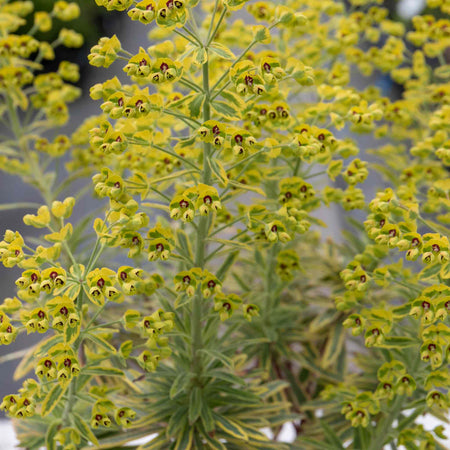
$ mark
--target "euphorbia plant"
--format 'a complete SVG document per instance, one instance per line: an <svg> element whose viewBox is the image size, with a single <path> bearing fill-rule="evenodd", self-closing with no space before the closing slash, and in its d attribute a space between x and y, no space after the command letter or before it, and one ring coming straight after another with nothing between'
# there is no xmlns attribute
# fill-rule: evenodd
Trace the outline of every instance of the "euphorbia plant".
<svg viewBox="0 0 450 450"><path fill-rule="evenodd" d="M414 17L412 30L389 18L382 1L324 1L250 2L235 0L198 1L96 0L97 5L126 13L148 35L153 44L134 55L122 47L118 36L101 38L87 57L93 66L122 65L127 78L123 83L116 77L91 87L91 98L100 101L103 114L87 119L72 136L42 137L42 132L67 122L67 104L80 94L68 82L78 81L77 66L63 61L57 73L39 73L43 58L52 59L54 45L81 46L81 36L64 28L55 43L38 42L32 34L50 29L53 16L66 21L79 16L77 4L57 1L51 13L35 12L35 24L26 36L14 34L32 8L32 2L0 2L0 92L4 101L1 118L12 130L0 147L2 169L18 175L41 191L44 203L24 218L24 224L48 231L33 247L17 231L6 230L0 249L2 264L23 270L17 281L17 297L5 299L1 307L0 342L10 345L21 331L44 335L23 357L14 376L27 377L18 393L5 396L1 405L15 421L21 444L27 448L120 448L137 437L147 438L140 448L215 449L288 448L276 439L283 424L294 424L297 448L331 448L378 449L387 443L415 448L439 448L440 427L430 432L413 423L425 411L444 419L448 409L449 271L449 184L448 180L450 68L445 59L450 22L430 15ZM320 238L319 206L339 203L354 228L342 245ZM359 92L349 81L353 66L364 75L386 72L405 89L401 100L390 100L372 85ZM100 209L77 221L67 221L87 190L64 195L74 180L91 174ZM372 151L381 163L366 162L354 135L359 133L385 139ZM386 180L369 202L360 187L371 169L380 171ZM51 162L69 154L64 174L53 171ZM363 223L350 216L355 208L367 212ZM431 1L429 6L448 10L448 3ZM338 176L346 189L332 186ZM35 205L10 204L3 209Z"/></svg>

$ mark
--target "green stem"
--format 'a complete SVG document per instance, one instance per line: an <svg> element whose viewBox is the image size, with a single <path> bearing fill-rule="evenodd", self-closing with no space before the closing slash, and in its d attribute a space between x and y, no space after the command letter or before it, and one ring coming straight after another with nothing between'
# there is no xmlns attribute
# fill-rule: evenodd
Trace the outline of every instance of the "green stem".
<svg viewBox="0 0 450 450"><path fill-rule="evenodd" d="M210 38L214 23L214 19L217 11L219 0L216 0L215 3L213 12L211 16L210 24L208 30L207 38L207 42L210 42Z"/></svg>
<svg viewBox="0 0 450 450"><path fill-rule="evenodd" d="M232 221L227 223L223 226L219 228L212 233L211 232L210 237L212 237L214 236L225 229L229 228L232 225L246 218L246 216L240 216Z"/></svg>
<svg viewBox="0 0 450 450"><path fill-rule="evenodd" d="M188 79L184 77L182 77L179 79L179 83L184 85L189 88L194 90L197 92L203 92L203 90L198 86L196 84L192 82Z"/></svg>
<svg viewBox="0 0 450 450"><path fill-rule="evenodd" d="M403 403L406 396L397 395L389 407L389 413L378 423L376 428L376 432L370 446L368 450L378 450L382 448L385 440L386 440L394 422L397 419L403 408Z"/></svg>
<svg viewBox="0 0 450 450"><path fill-rule="evenodd" d="M179 30L175 29L174 28L174 32L185 39L193 44L193 45L198 46L198 43L194 40L190 38L191 37L185 35L185 34L180 32Z"/></svg>
<svg viewBox="0 0 450 450"><path fill-rule="evenodd" d="M304 177L305 181L307 179L314 178L314 177L322 175L327 174L327 173L326 169L325 171L318 172Z"/></svg>
<svg viewBox="0 0 450 450"><path fill-rule="evenodd" d="M209 36L207 40L207 47L210 45L216 34L221 23L222 23L223 19L224 18L227 11L227 7L225 6L221 14L213 31Z"/></svg>
<svg viewBox="0 0 450 450"><path fill-rule="evenodd" d="M270 248L266 265L266 294L264 310L263 314L266 318L270 317L273 304L273 293L275 285L275 281L274 279L276 258L278 251L278 244L272 244L271 248Z"/></svg>
<svg viewBox="0 0 450 450"><path fill-rule="evenodd" d="M185 164L190 166L197 170L198 170L198 168L195 164L174 152L152 143L150 146L160 151L170 155L175 158L179 159L181 161ZM139 144L142 145L149 145L147 144Z"/></svg>
<svg viewBox="0 0 450 450"><path fill-rule="evenodd" d="M191 31L185 26L184 26L181 28L193 38L199 47L203 47L203 45L199 38Z"/></svg>
<svg viewBox="0 0 450 450"><path fill-rule="evenodd" d="M202 336L202 325L201 323L203 298L201 290L200 284L193 301L191 323L192 351L192 370L199 376L202 372L201 358L198 351L203 347ZM197 233L195 263L197 267L204 268L205 262L206 239L208 234L208 216L200 217ZM210 102L209 77L209 66L207 60L202 68L203 82L203 89L205 93L205 100L203 108L203 121L205 122L211 119ZM211 150L211 144L205 142L203 152L203 161L202 182L205 184L211 184L211 170L208 161Z"/></svg>
<svg viewBox="0 0 450 450"><path fill-rule="evenodd" d="M267 150L265 147L257 152L234 164L226 169L226 172L228 172L239 166L244 163L254 158Z"/></svg>
<svg viewBox="0 0 450 450"><path fill-rule="evenodd" d="M166 109L162 109L162 112L166 114L171 115L178 118L182 120L186 123L188 121L192 121L195 125L196 126L191 126L193 125L188 123L188 126L194 129L195 129L201 126L202 124L196 120L182 114Z"/></svg>
<svg viewBox="0 0 450 450"><path fill-rule="evenodd" d="M212 252L207 256L206 261L209 261L215 257L227 244L223 243L225 244L222 244L218 247ZM236 239L244 234L248 231L246 227L245 229L241 231L229 239L231 241L235 239Z"/></svg>
<svg viewBox="0 0 450 450"><path fill-rule="evenodd" d="M68 390L68 393L66 402L63 414L61 420L62 424L67 424L69 415L71 411L73 403L74 403L73 398L76 393L76 383L77 379L73 378L70 383Z"/></svg>

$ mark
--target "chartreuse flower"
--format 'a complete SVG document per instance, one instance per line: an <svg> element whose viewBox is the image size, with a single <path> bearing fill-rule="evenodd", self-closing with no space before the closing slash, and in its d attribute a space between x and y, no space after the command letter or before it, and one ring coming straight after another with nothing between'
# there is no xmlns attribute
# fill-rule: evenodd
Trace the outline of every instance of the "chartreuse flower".
<svg viewBox="0 0 450 450"><path fill-rule="evenodd" d="M193 268L192 270L179 272L174 278L175 290L178 292L186 292L187 295L192 297L195 293L198 284L201 280L202 272L200 268Z"/></svg>
<svg viewBox="0 0 450 450"><path fill-rule="evenodd" d="M242 299L238 295L234 294L229 294L227 295L222 293L218 293L214 299L214 310L219 312L220 318L222 322L228 319L232 316L234 311L239 308L242 303Z"/></svg>
<svg viewBox="0 0 450 450"><path fill-rule="evenodd" d="M4 345L8 345L14 341L19 331L11 324L8 316L2 311L0 311L0 343Z"/></svg>
<svg viewBox="0 0 450 450"><path fill-rule="evenodd" d="M78 360L70 346L66 344L57 344L48 350L48 355L41 358L38 362L35 371L36 375L41 379L50 380L57 380L62 386L66 386L69 381L74 377L78 376L80 372L80 366Z"/></svg>
<svg viewBox="0 0 450 450"><path fill-rule="evenodd" d="M116 278L122 290L125 294L132 295L139 292L140 288L144 281L143 278L144 274L142 270L140 269L129 266L121 266L117 271Z"/></svg>
<svg viewBox="0 0 450 450"><path fill-rule="evenodd" d="M255 317L259 316L260 307L255 304L244 304L243 307L243 314L246 320L250 322L252 321L253 317Z"/></svg>
<svg viewBox="0 0 450 450"><path fill-rule="evenodd" d="M58 68L58 72L63 80L73 82L71 83L76 83L79 79L80 78L79 71L79 66L73 63L71 63L67 61L62 61L59 66Z"/></svg>
<svg viewBox="0 0 450 450"><path fill-rule="evenodd" d="M196 188L197 193L197 197L195 205L196 209L199 211L200 215L205 216L211 212L215 212L221 208L221 204L217 190L214 187L203 184L199 184Z"/></svg>
<svg viewBox="0 0 450 450"><path fill-rule="evenodd" d="M112 422L108 415L114 410L114 406L112 402L106 399L101 399L103 400L99 400L93 405L91 415L91 419L90 423L91 427L95 429L101 426L108 428L111 427Z"/></svg>
<svg viewBox="0 0 450 450"><path fill-rule="evenodd" d="M48 330L49 326L49 317L46 308L36 308L30 311L21 311L21 321L26 326L27 334L35 332L44 333Z"/></svg>
<svg viewBox="0 0 450 450"><path fill-rule="evenodd" d="M229 128L228 133L230 136L230 144L232 152L235 157L244 157L248 156L249 152L255 147L256 141L254 137L247 131L243 129L233 128Z"/></svg>
<svg viewBox="0 0 450 450"><path fill-rule="evenodd" d="M80 16L80 8L78 4L74 2L68 2L59 0L54 3L52 12L56 18L62 21L72 21Z"/></svg>
<svg viewBox="0 0 450 450"><path fill-rule="evenodd" d="M41 228L48 227L50 223L51 219L49 208L46 206L42 206L37 210L37 215L27 214L24 216L23 220L26 225L32 226L36 228Z"/></svg>
<svg viewBox="0 0 450 450"><path fill-rule="evenodd" d="M214 275L205 269L202 276L202 293L204 298L208 298L215 294L221 293L222 284L218 278Z"/></svg>
<svg viewBox="0 0 450 450"><path fill-rule="evenodd" d="M447 236L441 236L436 233L428 233L423 236L423 246L422 261L428 265L436 260L442 264L448 262L450 257L449 254L449 242Z"/></svg>
<svg viewBox="0 0 450 450"><path fill-rule="evenodd" d="M146 344L151 350L160 349L163 347L167 347L168 343L168 338L164 336L164 333L172 330L174 326L173 318L175 314L164 312L161 308L149 316L146 316L142 318L138 325L142 336L148 338Z"/></svg>
<svg viewBox="0 0 450 450"><path fill-rule="evenodd" d="M119 51L121 50L121 45L119 40L115 34L110 38L103 37L99 40L98 44L92 47L90 53L88 57L90 64L97 67L108 67L117 59Z"/></svg>
<svg viewBox="0 0 450 450"><path fill-rule="evenodd" d="M353 329L351 331L353 336L357 336L361 334L364 330L366 322L366 320L361 315L357 314L351 314L343 323L344 327Z"/></svg>
<svg viewBox="0 0 450 450"><path fill-rule="evenodd" d="M19 310L22 306L22 304L18 298L15 297L11 298L9 297L4 299L2 304L0 304L0 311L6 313L10 314L15 312Z"/></svg>
<svg viewBox="0 0 450 450"><path fill-rule="evenodd" d="M267 56L265 57L263 56L260 61L260 72L263 78L266 82L270 84L274 83L285 76L285 72L282 67L278 59L273 57Z"/></svg>
<svg viewBox="0 0 450 450"><path fill-rule="evenodd" d="M51 30L52 26L52 19L49 13L48 13L44 11L37 11L39 12L35 12L34 19L35 26L37 26L38 30L42 32L47 32Z"/></svg>
<svg viewBox="0 0 450 450"><path fill-rule="evenodd" d="M431 391L427 393L426 399L426 403L429 408L433 408L431 407L436 406L439 408L444 409L444 410L448 408L450 401L449 403L448 395L436 390L431 390Z"/></svg>
<svg viewBox="0 0 450 450"><path fill-rule="evenodd" d="M164 260L168 259L173 248L175 244L172 231L168 227L164 227L158 222L155 227L149 230L147 236L149 240L149 245L148 249L149 251L148 260L153 261L159 259Z"/></svg>
<svg viewBox="0 0 450 450"><path fill-rule="evenodd" d="M195 213L195 207L192 199L185 195L176 195L171 202L169 206L170 210L170 217L176 220L181 218L185 222L190 222L194 219Z"/></svg>
<svg viewBox="0 0 450 450"><path fill-rule="evenodd" d="M59 267L51 267L43 270L40 274L41 279L40 284L40 290L49 293L53 291L53 289L63 287L66 283L67 278L66 271Z"/></svg>
<svg viewBox="0 0 450 450"><path fill-rule="evenodd" d="M24 255L22 247L24 246L24 240L19 232L14 232L11 230L6 230L4 235L4 239L0 243L0 257L2 262L5 267L13 267L19 263L24 259Z"/></svg>
<svg viewBox="0 0 450 450"><path fill-rule="evenodd" d="M35 149L39 151L50 155L54 157L59 157L64 155L71 146L71 143L68 137L64 135L59 135L55 137L54 142L50 143L46 138L40 138L35 141Z"/></svg>
<svg viewBox="0 0 450 450"><path fill-rule="evenodd" d="M58 430L58 431L55 435L54 440L58 442L63 446L64 450L76 450L81 441L81 437L79 432L76 428L70 427L65 427Z"/></svg>
<svg viewBox="0 0 450 450"><path fill-rule="evenodd" d="M405 365L402 362L397 360L390 361L392 362L387 362L380 366L377 372L377 376L380 381L385 382L392 382L399 377L406 373Z"/></svg>
<svg viewBox="0 0 450 450"><path fill-rule="evenodd" d="M367 427L370 422L370 415L379 413L379 400L370 392L364 392L357 395L354 401L346 402L341 412L344 414L346 419L351 421L352 427L359 427L357 426Z"/></svg>
<svg viewBox="0 0 450 450"><path fill-rule="evenodd" d="M103 268L99 269L97 268L87 274L87 284L89 289L88 294L90 300L97 305L102 305L106 299L112 301L119 302L123 301L123 294L114 286L116 282L116 272L108 268Z"/></svg>
<svg viewBox="0 0 450 450"><path fill-rule="evenodd" d="M60 31L58 38L61 43L65 46L69 48L78 48L82 46L84 42L84 40L83 35L72 30L64 28L63 27Z"/></svg>
<svg viewBox="0 0 450 450"><path fill-rule="evenodd" d="M16 418L21 419L33 416L35 412L36 400L33 395L27 395L27 392L22 392L21 394L13 395L8 395L4 397L2 402L0 405L0 409L8 413L9 416Z"/></svg>
<svg viewBox="0 0 450 450"><path fill-rule="evenodd" d="M288 281L292 280L294 276L294 272L298 271L300 267L300 261L298 255L296 251L291 249L280 251L277 256L277 261L276 272L279 277L284 281Z"/></svg>
<svg viewBox="0 0 450 450"><path fill-rule="evenodd" d="M150 350L145 350L138 356L137 361L140 367L148 372L154 372L157 368L162 357L160 350L156 350L148 351Z"/></svg>
<svg viewBox="0 0 450 450"><path fill-rule="evenodd" d="M265 232L267 239L271 242L275 242L279 241L284 243L290 241L291 237L287 231L285 226L280 220L275 220L265 225Z"/></svg>
<svg viewBox="0 0 450 450"><path fill-rule="evenodd" d="M174 197L169 206L171 219L172 218L176 220L180 218L185 222L189 222L194 219L196 210L202 215L204 216L221 209L221 203L217 191L214 187L203 184L199 184L184 191L183 194L179 194Z"/></svg>
<svg viewBox="0 0 450 450"><path fill-rule="evenodd" d="M71 216L73 208L75 204L75 198L71 197L67 197L63 202L59 201L54 201L52 204L51 208L51 212L55 218L67 218Z"/></svg>
<svg viewBox="0 0 450 450"><path fill-rule="evenodd" d="M160 27L167 28L171 28L175 26L182 26L186 21L187 17L186 0L159 0L158 2L156 16L156 22Z"/></svg>
<svg viewBox="0 0 450 450"><path fill-rule="evenodd" d="M156 16L157 4L157 0L143 0L135 4L135 6L128 11L128 14L131 19L139 21L145 24L152 22Z"/></svg>
<svg viewBox="0 0 450 450"><path fill-rule="evenodd" d="M115 10L119 11L123 11L127 9L132 5L133 1L131 0L95 0L96 4L104 7L109 11Z"/></svg>
<svg viewBox="0 0 450 450"><path fill-rule="evenodd" d="M75 305L72 299L65 295L55 297L48 301L47 300L46 306L50 312L53 317L53 320L51 326L56 329L62 331L67 327L74 328L79 328L80 318L78 313L76 310Z"/></svg>
<svg viewBox="0 0 450 450"><path fill-rule="evenodd" d="M358 159L354 159L350 164L343 172L343 176L346 182L351 185L364 182L368 175L367 164L366 162L363 162Z"/></svg>
<svg viewBox="0 0 450 450"><path fill-rule="evenodd" d="M41 379L52 380L56 378L57 374L56 363L50 357L45 357L40 359L37 363L35 370L36 375Z"/></svg>
<svg viewBox="0 0 450 450"><path fill-rule="evenodd" d="M210 120L203 123L201 127L197 129L197 133L200 139L205 142L214 144L214 146L219 147L223 144L228 131L228 129L224 124L219 122L215 120Z"/></svg>
<svg viewBox="0 0 450 450"><path fill-rule="evenodd" d="M114 415L115 420L118 425L121 426L127 427L131 425L136 416L136 412L134 411L130 408L126 407L122 407L122 408L117 409Z"/></svg>
<svg viewBox="0 0 450 450"><path fill-rule="evenodd" d="M350 290L354 290L363 291L368 288L368 282L370 281L370 277L367 273L362 267L359 263L352 263L347 266L347 268L341 271L340 275L342 279L345 283L346 288Z"/></svg>
<svg viewBox="0 0 450 450"><path fill-rule="evenodd" d="M310 183L306 182L299 177L293 177L291 178L286 178L281 181L279 186L280 192L278 199L280 203L297 205L295 204L301 205L307 201L314 197L315 193L314 189Z"/></svg>

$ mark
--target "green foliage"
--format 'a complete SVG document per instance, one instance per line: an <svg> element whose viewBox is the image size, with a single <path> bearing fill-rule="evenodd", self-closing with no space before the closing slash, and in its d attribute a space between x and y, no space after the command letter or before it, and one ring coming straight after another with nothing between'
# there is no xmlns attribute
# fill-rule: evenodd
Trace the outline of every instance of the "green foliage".
<svg viewBox="0 0 450 450"><path fill-rule="evenodd" d="M0 0L0 120L8 127L0 145L0 169L20 177L41 192L43 202L0 205L0 210L25 208L24 224L44 231L38 240L25 239L18 231L5 230L0 246L0 259L5 268L20 267L16 297L4 299L0 306L0 344L11 345L20 333L39 333L40 341L25 354L14 351L4 359L21 358L14 378L26 378L18 393L5 396L0 407L13 418L22 447L32 449L121 448L138 437L146 440L138 449L290 449L276 439L284 423L293 423L297 437L291 448L377 450L388 444L416 448L442 448L436 438L444 439L441 426L427 432L414 421L425 412L444 420L449 408L450 270L449 244L450 86L445 50L450 46L450 20L432 14L414 17L410 28L390 18L382 0L293 0L273 2L171 0L167 1L95 0L98 6L120 11L148 31L152 45L133 54L122 48L120 36L102 37L86 57L94 67L121 65L129 81L123 83L116 77L92 86L90 96L101 102L99 115L89 118L70 136L56 133L68 120L68 104L80 96L78 66L63 60L55 73L41 73L43 59L53 60L55 46L81 47L83 35L63 27L52 44L34 37L51 31L54 19L71 22L81 14L78 4L58 0L51 11L33 11L33 2ZM388 99L374 85L358 91L351 81L356 70L365 76L386 73L403 88L401 99ZM321 237L319 230L326 226L337 236L335 219L319 220L319 208L337 203L351 225L341 244ZM78 221L71 216L88 189L74 190L72 182L91 176L90 190L101 206ZM360 186L373 171L383 176L372 199L366 199ZM375 147L359 154L358 134L371 136ZM429 0L428 6L449 14L448 1ZM28 15L35 22L27 34L17 34ZM350 214L361 209L366 218L362 223ZM364 161L368 152L378 161ZM249 14L234 13L246 7Z"/></svg>

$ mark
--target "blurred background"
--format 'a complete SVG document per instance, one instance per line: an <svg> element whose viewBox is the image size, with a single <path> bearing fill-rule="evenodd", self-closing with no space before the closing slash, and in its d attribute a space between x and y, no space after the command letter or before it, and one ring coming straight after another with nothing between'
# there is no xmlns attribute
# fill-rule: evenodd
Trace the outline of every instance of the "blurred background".
<svg viewBox="0 0 450 450"><path fill-rule="evenodd" d="M77 63L80 67L80 79L78 86L83 90L83 96L70 106L70 122L59 132L70 135L88 116L100 114L100 103L92 101L89 96L89 87L98 82L102 82L115 76L125 82L126 76L122 70L123 63L115 63L108 69L91 67L88 63L87 56L91 47L103 36L111 37L114 33L118 35L124 48L135 54L141 45L145 48L150 44L147 38L148 28L138 22L131 22L125 13L109 12L97 6L93 0L72 0L79 4L81 11L80 19L66 24L56 22L51 32L37 34L38 39L51 42L56 39L60 28L64 26L74 29L84 35L85 43L81 49L67 49L60 46L56 51L56 59L45 63L44 71L56 71L60 61L65 60ZM19 178L0 172L0 204L15 202L42 202L40 195L32 188L22 183ZM426 9L426 0L389 0L384 2L390 11L390 18L404 21L406 26L410 28L410 18ZM382 89L384 95L394 99L401 95L401 89L387 76L376 76L364 79L354 72L351 82L360 89L371 83ZM20 231L25 238L32 235L33 231L38 231L25 226L22 221L23 215L31 210L0 211L0 234L9 229ZM9 360L0 365L0 399L9 393L14 392L20 387L21 383L12 380L12 375L18 360ZM16 292L14 282L20 275L21 269L6 269L0 265L0 293L1 299L14 296ZM342 211L337 206L334 210L328 208L323 211L321 219L336 224L324 234L339 240L342 231L346 226ZM20 335L13 346L0 346L0 358L4 360L13 352L30 345L32 336ZM0 420L0 435L5 436L0 442L0 449L13 449L12 441L7 438L11 435L10 428ZM366 150L374 146L374 142L367 136L358 137L362 159L371 160L371 156L364 154ZM367 196L373 195L374 187L381 182L373 173L364 184ZM34 0L35 11L51 11L54 0ZM82 215L96 203L87 196L83 198L82 205L78 205L75 214ZM32 25L32 14L28 24L18 31L17 34L25 33ZM364 219L366 214L355 212L355 218ZM90 183L90 180L82 180L81 183ZM342 137L342 133L335 134Z"/></svg>

